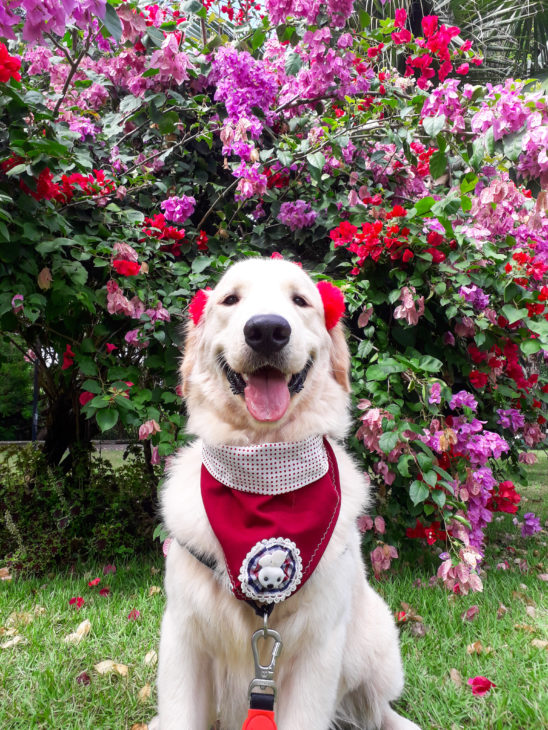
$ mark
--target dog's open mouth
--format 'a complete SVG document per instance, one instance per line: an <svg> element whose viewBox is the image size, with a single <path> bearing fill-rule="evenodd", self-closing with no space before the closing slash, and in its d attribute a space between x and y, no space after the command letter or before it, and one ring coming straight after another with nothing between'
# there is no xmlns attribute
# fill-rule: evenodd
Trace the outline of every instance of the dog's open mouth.
<svg viewBox="0 0 548 730"><path fill-rule="evenodd" d="M271 366L264 366L248 374L240 374L233 370L222 357L221 366L233 393L237 395L243 395L248 411L257 421L272 422L280 420L287 410L291 397L302 390L309 371L313 363L311 359L307 361L306 365L299 373L287 374Z"/></svg>

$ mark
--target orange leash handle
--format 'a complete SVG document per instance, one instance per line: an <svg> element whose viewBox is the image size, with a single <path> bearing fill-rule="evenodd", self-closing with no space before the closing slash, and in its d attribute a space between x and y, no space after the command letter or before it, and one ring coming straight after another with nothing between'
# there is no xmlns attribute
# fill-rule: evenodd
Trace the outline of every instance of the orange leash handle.
<svg viewBox="0 0 548 730"><path fill-rule="evenodd" d="M249 709L247 718L244 723L242 730L278 730L274 719L274 712L272 711L257 709Z"/></svg>

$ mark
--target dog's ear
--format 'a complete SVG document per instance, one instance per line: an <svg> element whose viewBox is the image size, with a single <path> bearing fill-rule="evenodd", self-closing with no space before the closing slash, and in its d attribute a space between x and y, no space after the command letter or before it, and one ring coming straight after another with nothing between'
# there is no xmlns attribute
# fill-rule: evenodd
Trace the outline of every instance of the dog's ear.
<svg viewBox="0 0 548 730"><path fill-rule="evenodd" d="M331 338L331 367L333 376L337 383L347 392L351 391L349 374L350 366L350 355L348 346L346 340L343 325L339 322L333 328L328 331Z"/></svg>
<svg viewBox="0 0 548 730"><path fill-rule="evenodd" d="M200 326L204 320L204 312L209 296L209 289L207 290L200 290L195 294L190 303L188 310L189 316L186 327L186 336L185 341L184 354L180 370L182 382L182 393L185 398L189 392L189 387L188 383L194 362L196 361L197 349L199 338Z"/></svg>

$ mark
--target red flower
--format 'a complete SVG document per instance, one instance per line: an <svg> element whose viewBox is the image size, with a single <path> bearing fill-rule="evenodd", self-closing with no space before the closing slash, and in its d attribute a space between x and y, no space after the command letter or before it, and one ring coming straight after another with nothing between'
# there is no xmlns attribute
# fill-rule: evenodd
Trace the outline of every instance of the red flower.
<svg viewBox="0 0 548 730"><path fill-rule="evenodd" d="M474 387L478 388L483 388L487 384L488 378L487 374L476 370L472 370L469 375L470 381Z"/></svg>
<svg viewBox="0 0 548 730"><path fill-rule="evenodd" d="M439 263L443 262L446 258L445 253L437 248L432 247L427 249L426 249L425 253L429 253L432 257L433 263Z"/></svg>
<svg viewBox="0 0 548 730"><path fill-rule="evenodd" d="M330 236L333 241L335 246L343 245L352 241L357 232L358 228L347 221L342 221L339 226L330 232Z"/></svg>
<svg viewBox="0 0 548 730"><path fill-rule="evenodd" d="M397 45L411 42L412 37L410 31L406 29L401 30L392 32L391 37L394 43Z"/></svg>
<svg viewBox="0 0 548 730"><path fill-rule="evenodd" d="M436 30L438 26L438 16L432 15L427 16L423 17L422 22L422 27L425 38L430 38Z"/></svg>
<svg viewBox="0 0 548 730"><path fill-rule="evenodd" d="M132 609L128 615L128 620L133 620L133 621L137 620L140 616L140 612L136 609Z"/></svg>
<svg viewBox="0 0 548 730"><path fill-rule="evenodd" d="M344 314L345 306L344 296L341 290L330 282L326 281L320 281L317 285L323 303L326 329L329 330L333 328Z"/></svg>
<svg viewBox="0 0 548 730"><path fill-rule="evenodd" d="M140 273L141 265L136 262L117 259L112 262L113 266L118 273L124 276L134 276Z"/></svg>
<svg viewBox="0 0 548 730"><path fill-rule="evenodd" d="M109 354L118 349L116 346L110 343L106 343L106 350Z"/></svg>
<svg viewBox="0 0 548 730"><path fill-rule="evenodd" d="M407 18L407 11L403 8L399 8L395 10L395 26L400 28L404 28Z"/></svg>
<svg viewBox="0 0 548 730"><path fill-rule="evenodd" d="M481 676L476 676L476 677L468 679L468 684L472 687L472 691L473 695L484 696L493 687L497 685L485 677Z"/></svg>
<svg viewBox="0 0 548 730"><path fill-rule="evenodd" d="M409 249L405 249L402 256L402 261L406 263L410 261L414 256L413 252Z"/></svg>
<svg viewBox="0 0 548 730"><path fill-rule="evenodd" d="M79 401L82 406L84 406L91 400L95 397L95 394L87 391L83 391L80 395L79 397Z"/></svg>
<svg viewBox="0 0 548 730"><path fill-rule="evenodd" d="M515 487L512 481L507 480L502 482L498 486L497 493L490 498L487 504L487 509L493 511L504 512L510 514L514 514L517 512L519 503L521 500L521 496L515 492Z"/></svg>
<svg viewBox="0 0 548 730"><path fill-rule="evenodd" d="M16 57L10 56L6 46L2 43L0 43L0 82L4 83L8 82L10 78L14 78L17 82L21 80L21 76L19 72L21 65L21 60Z"/></svg>
<svg viewBox="0 0 548 730"><path fill-rule="evenodd" d="M83 606L85 602L85 601L82 597L78 596L79 597L74 597L70 599L69 600L69 605L74 605L78 611Z"/></svg>
<svg viewBox="0 0 548 730"><path fill-rule="evenodd" d="M208 249L207 243L208 241L208 237L205 231L201 230L200 231L199 235L197 239L197 244L198 250L205 251L209 250Z"/></svg>
<svg viewBox="0 0 548 730"><path fill-rule="evenodd" d="M88 582L88 586L90 587L94 587L98 585L101 581L101 578L98 577Z"/></svg>
<svg viewBox="0 0 548 730"><path fill-rule="evenodd" d="M61 367L62 370L66 370L73 365L74 352L73 354L70 344L66 344L66 349L63 355L63 363Z"/></svg>
<svg viewBox="0 0 548 730"><path fill-rule="evenodd" d="M99 595L102 596L106 596L110 594L110 588L108 587L104 587L99 590Z"/></svg>
<svg viewBox="0 0 548 730"><path fill-rule="evenodd" d="M469 64L467 63L463 63L456 69L456 73L460 75L466 75L469 71Z"/></svg>

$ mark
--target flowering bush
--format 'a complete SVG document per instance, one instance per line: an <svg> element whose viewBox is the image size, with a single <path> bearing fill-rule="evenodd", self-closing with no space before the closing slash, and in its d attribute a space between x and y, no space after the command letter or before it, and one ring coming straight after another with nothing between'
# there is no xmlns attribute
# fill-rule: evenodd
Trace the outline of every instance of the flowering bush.
<svg viewBox="0 0 548 730"><path fill-rule="evenodd" d="M546 96L520 81L482 88L464 82L470 66L483 61L456 27L445 27L434 15L422 18L422 35L414 36L405 9L372 29L367 13L353 14L353 0L267 0L264 8L247 3L221 5L232 43L207 26L216 4L191 0L179 6L97 0L50 3L16 0L0 11L0 117L5 153L0 162L0 330L7 339L17 332L38 363L41 385L48 400L45 457L55 465L69 447L73 481L79 483L79 449L96 433L122 425L141 439L149 468L169 456L184 437L177 382L178 332L193 293L216 279L236 257L275 254L298 261L322 278L332 278L345 291L357 414L355 446L377 491L377 512L364 532L377 576L390 567L407 540L446 547L438 575L455 593L480 590L485 528L495 511L518 512L523 468L545 438L548 271L548 109ZM526 513L523 534L536 532L535 517ZM403 75L389 64L394 56L401 58ZM344 27L352 15L353 33Z"/></svg>

